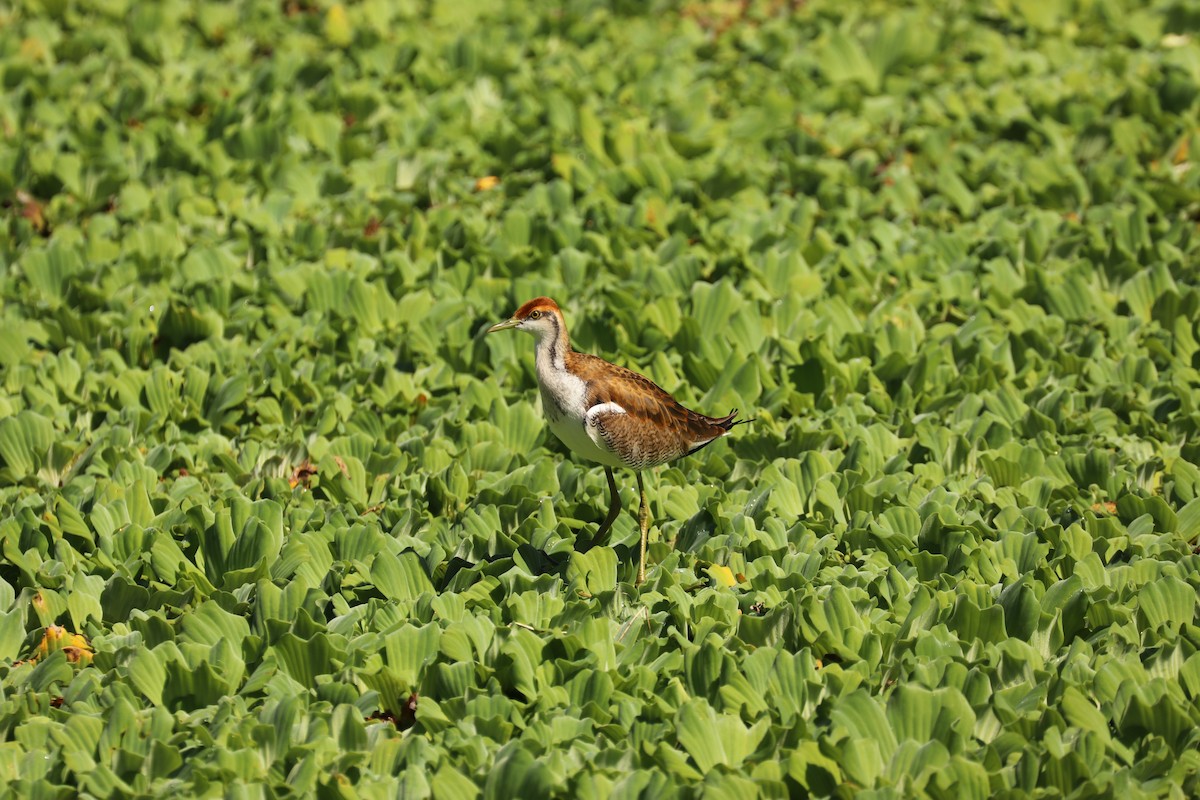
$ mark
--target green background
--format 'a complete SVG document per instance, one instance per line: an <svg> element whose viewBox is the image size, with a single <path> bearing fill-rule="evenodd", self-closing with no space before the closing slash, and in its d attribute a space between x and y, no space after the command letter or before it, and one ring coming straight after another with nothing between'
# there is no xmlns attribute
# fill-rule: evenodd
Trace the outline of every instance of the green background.
<svg viewBox="0 0 1200 800"><path fill-rule="evenodd" d="M1191 2L1092 0L681 3L279 2L44 0L0 7L0 790L30 797L93 795L432 797L1183 797L1200 793L1200 556L1200 327L1199 12ZM737 406L758 422L649 478L654 524L647 584L634 588L635 517L619 519L612 548L572 552L608 507L603 471L572 459L546 431L538 410L530 339L482 332L540 293L562 304L577 347L646 373L690 407L716 415ZM36 649L54 623L88 638L92 662Z"/></svg>

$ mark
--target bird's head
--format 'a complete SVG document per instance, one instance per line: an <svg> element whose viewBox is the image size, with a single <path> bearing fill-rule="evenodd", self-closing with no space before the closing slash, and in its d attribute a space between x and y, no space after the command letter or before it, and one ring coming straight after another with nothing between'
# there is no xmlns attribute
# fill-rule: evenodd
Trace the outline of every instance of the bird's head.
<svg viewBox="0 0 1200 800"><path fill-rule="evenodd" d="M534 335L540 341L558 339L566 328L560 309L554 300L544 296L535 298L522 305L510 319L492 326L486 332L490 333L508 329L515 329Z"/></svg>

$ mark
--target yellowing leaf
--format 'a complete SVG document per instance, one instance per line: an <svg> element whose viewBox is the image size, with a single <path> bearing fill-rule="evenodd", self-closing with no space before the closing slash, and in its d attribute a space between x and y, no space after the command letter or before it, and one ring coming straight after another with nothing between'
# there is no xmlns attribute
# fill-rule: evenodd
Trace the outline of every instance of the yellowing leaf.
<svg viewBox="0 0 1200 800"><path fill-rule="evenodd" d="M31 660L35 662L50 654L61 650L65 652L69 661L86 665L91 663L93 656L93 652L88 641L83 635L69 632L66 628L55 625L47 626L45 634L35 649L34 654Z"/></svg>
<svg viewBox="0 0 1200 800"><path fill-rule="evenodd" d="M19 53L25 58L31 61L42 61L46 59L48 51L45 45L41 40L34 38L26 38L21 41L19 47Z"/></svg>
<svg viewBox="0 0 1200 800"><path fill-rule="evenodd" d="M324 32L326 39L338 47L347 47L353 42L354 32L349 20L344 6L340 3L331 6L325 17Z"/></svg>
<svg viewBox="0 0 1200 800"><path fill-rule="evenodd" d="M708 567L708 572L718 586L731 587L737 585L737 580L729 567L722 565L714 564Z"/></svg>

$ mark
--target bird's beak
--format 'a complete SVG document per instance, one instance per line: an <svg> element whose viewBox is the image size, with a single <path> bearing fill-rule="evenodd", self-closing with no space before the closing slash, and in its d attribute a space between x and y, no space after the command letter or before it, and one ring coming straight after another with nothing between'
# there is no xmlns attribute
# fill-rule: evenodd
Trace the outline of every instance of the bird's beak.
<svg viewBox="0 0 1200 800"><path fill-rule="evenodd" d="M486 331L487 334L516 327L520 325L521 321L514 318L510 319L492 326Z"/></svg>

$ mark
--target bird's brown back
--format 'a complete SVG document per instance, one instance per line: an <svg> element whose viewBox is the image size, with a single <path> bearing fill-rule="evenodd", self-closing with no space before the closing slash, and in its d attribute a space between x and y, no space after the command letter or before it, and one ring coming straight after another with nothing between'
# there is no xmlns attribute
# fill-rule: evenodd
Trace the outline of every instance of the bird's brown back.
<svg viewBox="0 0 1200 800"><path fill-rule="evenodd" d="M733 415L721 418L709 417L686 408L655 383L644 376L591 355L572 352L567 357L567 368L586 382L586 404L588 408L605 403L614 403L625 410L625 414L608 415L597 422L607 442L630 467L640 468L655 465L689 454L726 433L732 424Z"/></svg>

